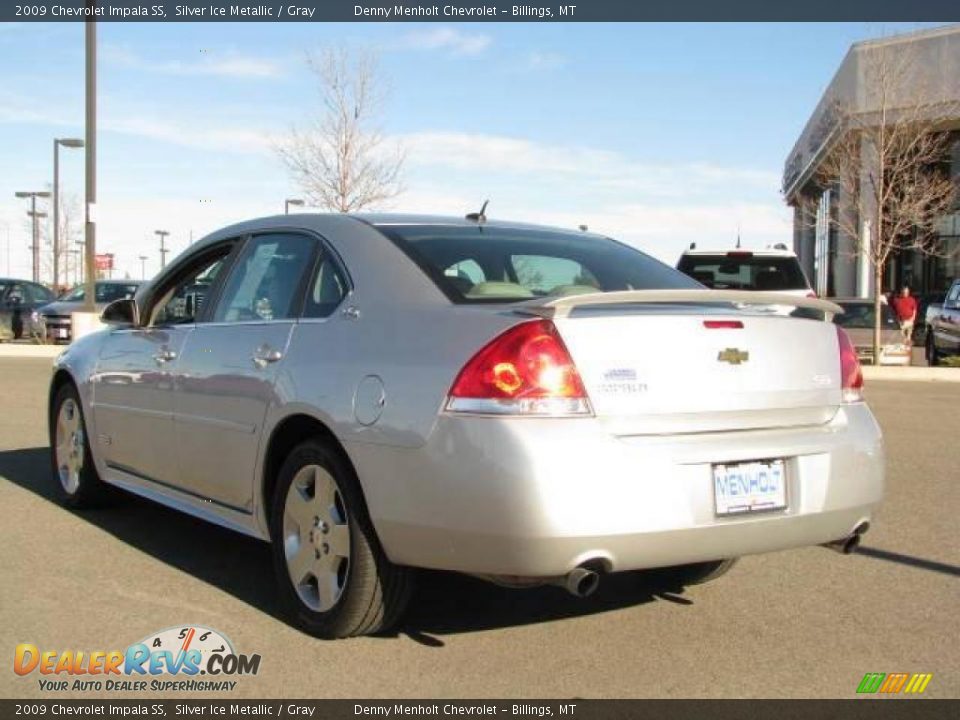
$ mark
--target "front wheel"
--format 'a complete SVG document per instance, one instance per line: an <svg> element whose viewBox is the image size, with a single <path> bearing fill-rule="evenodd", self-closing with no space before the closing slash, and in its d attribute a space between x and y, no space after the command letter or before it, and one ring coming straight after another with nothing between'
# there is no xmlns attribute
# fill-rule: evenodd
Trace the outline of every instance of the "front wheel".
<svg viewBox="0 0 960 720"><path fill-rule="evenodd" d="M77 508L95 507L103 503L107 496L107 487L100 479L91 455L89 440L80 399L76 388L68 382L58 390L51 409L50 420L51 465L58 493L65 505Z"/></svg>
<svg viewBox="0 0 960 720"><path fill-rule="evenodd" d="M294 622L312 635L329 639L371 634L387 629L398 620L408 601L411 589L411 570L390 563L381 548L368 515L360 487L352 468L337 451L319 440L311 440L295 447L281 468L273 498L270 523L275 570L282 600Z"/></svg>

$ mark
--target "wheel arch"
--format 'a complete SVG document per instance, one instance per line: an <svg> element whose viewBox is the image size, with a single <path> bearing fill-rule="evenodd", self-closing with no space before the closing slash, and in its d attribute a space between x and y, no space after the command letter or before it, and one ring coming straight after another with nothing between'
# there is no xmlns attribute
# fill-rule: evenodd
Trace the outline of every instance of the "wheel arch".
<svg viewBox="0 0 960 720"><path fill-rule="evenodd" d="M64 386L68 384L72 385L77 389L77 384L71 373L66 369L60 366L54 373L51 379L47 405L47 413L48 421L52 423L52 417L54 408L53 405L57 395Z"/></svg>
<svg viewBox="0 0 960 720"><path fill-rule="evenodd" d="M343 459L357 479L362 496L363 489L354 464L342 444L329 426L314 416L303 412L297 412L286 417L279 421L272 430L264 452L260 488L260 499L264 518L268 525L271 516L274 491L283 462L289 454L296 446L309 439L319 439L330 445Z"/></svg>

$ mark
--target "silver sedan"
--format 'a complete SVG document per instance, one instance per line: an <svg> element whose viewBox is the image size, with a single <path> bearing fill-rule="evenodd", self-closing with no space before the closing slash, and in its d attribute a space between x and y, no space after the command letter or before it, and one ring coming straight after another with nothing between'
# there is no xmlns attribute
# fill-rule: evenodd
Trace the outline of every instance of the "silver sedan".
<svg viewBox="0 0 960 720"><path fill-rule="evenodd" d="M719 576L743 555L821 544L848 551L855 547L884 491L881 433L862 397L862 375L852 343L829 319L841 309L826 300L709 289L635 249L598 235L466 217L300 215L264 218L220 230L192 246L151 283L105 309L106 329L79 339L55 363L48 406L55 483L65 502L77 508L102 502L114 486L272 543L280 595L294 623L316 635L330 638L375 633L397 621L409 597L414 568L450 569L518 588L550 582L587 596L606 573L670 566L689 584Z"/></svg>

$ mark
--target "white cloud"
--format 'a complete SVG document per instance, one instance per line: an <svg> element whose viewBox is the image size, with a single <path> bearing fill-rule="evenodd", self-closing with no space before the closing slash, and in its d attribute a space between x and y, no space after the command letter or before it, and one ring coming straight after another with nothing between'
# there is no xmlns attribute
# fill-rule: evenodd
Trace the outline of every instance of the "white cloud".
<svg viewBox="0 0 960 720"><path fill-rule="evenodd" d="M575 145L568 146L543 144L521 138L453 132L425 132L406 135L400 138L407 145L410 162L427 167L435 166L474 171L534 175L554 181L561 175L567 180L589 182L592 190L640 193L661 197L689 197L695 193L718 189L728 190L734 188L777 193L780 179L778 172L749 168L725 167L703 163L656 164L639 162L612 151Z"/></svg>
<svg viewBox="0 0 960 720"><path fill-rule="evenodd" d="M561 54L553 52L537 51L532 51L527 58L527 67L532 70L550 70L559 68L564 66L567 62L566 58Z"/></svg>
<svg viewBox="0 0 960 720"><path fill-rule="evenodd" d="M180 60L148 60L141 57L126 46L105 45L100 54L104 61L131 68L164 74L188 76L208 76L257 79L274 78L280 76L283 71L282 64L272 59L242 55L234 52L219 54L203 50L198 58L190 61Z"/></svg>
<svg viewBox="0 0 960 720"><path fill-rule="evenodd" d="M477 55L483 52L492 42L490 36L477 33L469 33L447 27L440 27L424 31L411 33L405 36L401 42L400 47L412 49L429 50L446 50L455 55Z"/></svg>

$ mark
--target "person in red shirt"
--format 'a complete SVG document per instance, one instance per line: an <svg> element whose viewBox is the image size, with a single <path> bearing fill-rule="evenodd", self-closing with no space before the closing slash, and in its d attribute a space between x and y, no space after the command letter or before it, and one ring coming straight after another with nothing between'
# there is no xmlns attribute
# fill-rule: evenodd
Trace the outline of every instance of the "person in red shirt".
<svg viewBox="0 0 960 720"><path fill-rule="evenodd" d="M904 286L898 296L893 299L892 303L892 307L900 324L901 330L903 334L905 343L910 344L917 313L918 305L915 297L910 294L910 290L908 286Z"/></svg>

